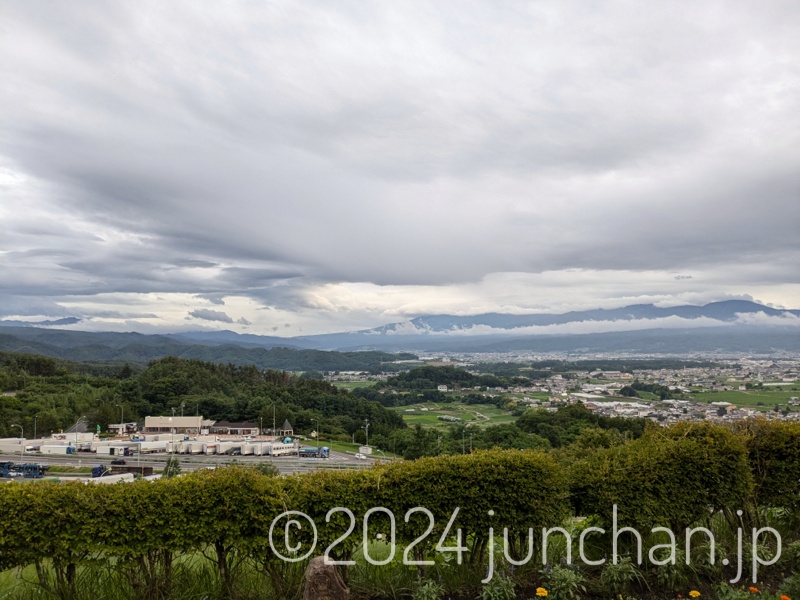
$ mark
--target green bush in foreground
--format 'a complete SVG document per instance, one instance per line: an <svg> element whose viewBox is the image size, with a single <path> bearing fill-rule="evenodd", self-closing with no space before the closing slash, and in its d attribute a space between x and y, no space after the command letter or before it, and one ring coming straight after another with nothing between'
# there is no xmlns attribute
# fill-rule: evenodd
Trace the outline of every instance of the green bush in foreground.
<svg viewBox="0 0 800 600"><path fill-rule="evenodd" d="M18 568L31 583L20 583L8 597L24 597L32 589L63 599L183 599L188 589L220 599L294 598L299 592L304 560L292 563L315 542L311 557L328 550L334 559L356 562L341 566L343 577L352 580L358 598L400 598L433 593L461 599L505 593L514 588L522 595L551 586L550 597L607 597L610 593L667 598L695 587L713 598L713 586L734 576L733 566L722 567L721 556L735 556L736 530L750 514L777 527L787 540L796 540L796 498L781 495L795 489L778 481L796 471L794 446L800 436L800 427L758 423L737 432L703 423L648 430L642 438L605 447L584 448L570 461L537 451L490 451L382 465L362 471L322 471L292 476L263 475L253 468L237 467L197 472L158 481L105 486L44 482L0 485L0 571ZM620 526L640 528L644 536L644 563L633 566L631 538L620 539L620 564L575 567L578 535L588 526L608 526L613 505L617 505ZM652 527L682 528L702 525L711 528L718 541L711 566L708 547L692 548L692 566L658 565L646 550L665 539L649 532ZM797 542L788 541L782 560L773 569L771 589L779 587L777 573L792 574L798 565ZM589 536L589 553L594 560L608 554L608 536ZM560 532L549 537L544 571L541 529L562 526L572 537L571 545ZM492 550L496 583L482 585ZM760 539L766 557L776 550L773 539ZM797 581L786 579L784 589L795 590ZM87 582L106 581L101 589ZM414 581L433 581L426 588ZM299 544L297 553L285 546Z"/></svg>

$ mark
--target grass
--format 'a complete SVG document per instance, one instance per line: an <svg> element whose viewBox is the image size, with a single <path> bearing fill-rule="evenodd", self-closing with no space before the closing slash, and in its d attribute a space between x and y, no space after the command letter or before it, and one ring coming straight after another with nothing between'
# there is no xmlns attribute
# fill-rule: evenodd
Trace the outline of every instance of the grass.
<svg viewBox="0 0 800 600"><path fill-rule="evenodd" d="M516 418L511 414L501 410L492 404L461 404L456 402L450 403L440 403L429 402L400 407L396 407L392 409L401 413L405 422L411 426L418 424L430 428L448 428L453 422L439 420L438 417L446 415L461 418L464 423L472 423L479 426L495 425L515 422ZM404 412L412 408L416 411L412 412ZM427 408L427 411L422 411L421 408Z"/></svg>
<svg viewBox="0 0 800 600"><path fill-rule="evenodd" d="M775 403L786 404L789 398L794 397L800 397L800 391L788 389L765 389L767 388L742 391L701 392L692 394L694 400L700 403L713 402L729 402L737 406L759 408L761 402L763 407L769 409L774 408Z"/></svg>
<svg viewBox="0 0 800 600"><path fill-rule="evenodd" d="M328 447L335 451L346 453L357 453L360 444L355 444L348 442L326 440L323 435L320 441L320 445ZM313 441L305 445L317 445Z"/></svg>
<svg viewBox="0 0 800 600"><path fill-rule="evenodd" d="M93 471L91 466L82 466L78 467L66 465L51 465L47 472L48 475L59 474L89 474Z"/></svg>
<svg viewBox="0 0 800 600"><path fill-rule="evenodd" d="M349 454L354 454L358 452L361 445L363 444L331 440L326 440L323 435L320 441L320 446L326 446L332 449L331 450ZM302 447L312 446L316 446L316 442L313 440L306 440ZM387 458L401 458L382 448ZM379 451L372 456L383 458Z"/></svg>

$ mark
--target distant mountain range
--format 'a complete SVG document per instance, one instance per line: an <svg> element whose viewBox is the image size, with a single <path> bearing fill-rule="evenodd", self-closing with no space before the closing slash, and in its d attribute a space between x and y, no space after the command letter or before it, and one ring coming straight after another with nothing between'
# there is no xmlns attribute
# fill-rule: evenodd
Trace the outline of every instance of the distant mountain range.
<svg viewBox="0 0 800 600"><path fill-rule="evenodd" d="M671 317L688 320L711 319L723 322L735 322L748 314L762 314L773 317L800 317L800 310L780 310L747 301L731 300L712 303L702 306L685 305L672 307L660 307L650 304L631 305L615 309L600 309L553 314L514 315L497 313L489 313L472 316L439 315L418 317L407 322L387 325L368 331L378 333L409 333L409 325L419 333L450 333L458 331L468 331L486 328L509 331L525 327L542 327L572 323L629 321L666 319Z"/></svg>
<svg viewBox="0 0 800 600"><path fill-rule="evenodd" d="M78 322L75 318L22 324L18 321L0 321L0 350L33 352L75 360L94 360L140 362L166 355L176 355L214 361L269 366L278 355L269 349L284 348L299 350L342 350L500 352L526 351L547 352L594 353L598 352L663 354L706 353L753 353L800 352L800 310L781 310L746 301L730 300L698 306L657 307L651 304L632 305L616 309L601 309L554 314L519 315L492 313L471 316L431 315L360 331L288 338L237 333L230 331L203 331L157 335L128 333L67 331L57 327ZM287 364L284 355L277 363Z"/></svg>

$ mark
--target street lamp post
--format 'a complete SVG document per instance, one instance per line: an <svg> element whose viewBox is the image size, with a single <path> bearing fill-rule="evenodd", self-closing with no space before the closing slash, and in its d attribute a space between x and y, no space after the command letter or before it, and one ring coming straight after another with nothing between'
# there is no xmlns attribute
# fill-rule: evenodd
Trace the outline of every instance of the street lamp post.
<svg viewBox="0 0 800 600"><path fill-rule="evenodd" d="M22 442L21 443L21 456L20 460L24 462L25 439L24 434L24 430L22 426L17 424L11 424L12 427L17 427L20 429L21 433Z"/></svg>
<svg viewBox="0 0 800 600"><path fill-rule="evenodd" d="M34 438L32 439L36 440L37 438L37 416L34 416Z"/></svg>
<svg viewBox="0 0 800 600"><path fill-rule="evenodd" d="M75 427L75 448L76 454L78 451L78 430L79 424L87 417L84 415L76 422Z"/></svg>

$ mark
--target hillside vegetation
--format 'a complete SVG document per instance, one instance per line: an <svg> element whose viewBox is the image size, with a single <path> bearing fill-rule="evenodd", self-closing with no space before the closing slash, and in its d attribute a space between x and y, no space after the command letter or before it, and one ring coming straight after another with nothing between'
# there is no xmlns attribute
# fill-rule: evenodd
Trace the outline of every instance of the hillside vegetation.
<svg viewBox="0 0 800 600"><path fill-rule="evenodd" d="M497 450L377 466L367 470L272 477L242 466L157 481L112 486L42 483L0 485L0 513L7 517L0 533L0 569L29 569L30 575L9 592L16 598L50 597L75 600L133 598L295 599L300 595L304 561L329 549L334 559L354 561L341 572L359 600L378 598L527 599L535 596L553 598L674 598L678 595L737 600L756 596L770 600L798 592L800 502L800 423L755 421L732 428L694 422L647 430L642 437L612 446L583 446L557 452ZM774 529L758 538L761 563L771 563L781 536L784 550L774 565L757 565L758 586L751 579L748 554L744 578L734 587L723 582L736 580L737 533L768 526ZM634 535L613 535L615 513L620 527L635 527L641 535L642 553ZM685 528L705 527L708 533L695 534L685 555ZM286 511L293 511L302 526L289 528ZM663 527L678 537L671 545ZM557 527L550 535L543 541L542 530Z"/></svg>
<svg viewBox="0 0 800 600"><path fill-rule="evenodd" d="M9 437L19 433L9 425L16 423L22 425L30 438L35 428L38 434L47 434L69 428L84 415L91 429L98 425L105 431L109 423L118 423L122 415L126 421L135 421L149 415L169 415L175 409L178 414L199 414L208 419L258 422L263 419L265 427L271 427L274 416L279 426L287 418L297 431L310 431L313 419L321 419L326 435L350 438L369 418L371 430L378 434L387 434L405 427L400 416L375 403L325 382L274 370L263 371L253 366L238 366L171 357L155 360L138 372L127 366L114 369L102 368L103 374L82 373L72 365L41 356L3 353L0 357L0 388L16 395L0 397L0 437Z"/></svg>

